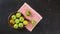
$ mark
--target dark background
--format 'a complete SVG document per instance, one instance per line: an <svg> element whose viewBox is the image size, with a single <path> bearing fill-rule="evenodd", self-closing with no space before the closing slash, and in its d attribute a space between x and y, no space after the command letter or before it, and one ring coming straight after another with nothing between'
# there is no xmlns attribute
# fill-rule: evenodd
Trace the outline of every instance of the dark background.
<svg viewBox="0 0 60 34"><path fill-rule="evenodd" d="M0 34L60 34L60 1L58 0L0 0ZM32 32L27 31L29 30L23 29L22 31L18 30L15 30L10 27L8 23L8 17L10 13L16 11L22 6L24 2L28 3L28 4L40 14L41 14L43 18L40 22L39 24L38 22L38 24L34 29Z"/></svg>

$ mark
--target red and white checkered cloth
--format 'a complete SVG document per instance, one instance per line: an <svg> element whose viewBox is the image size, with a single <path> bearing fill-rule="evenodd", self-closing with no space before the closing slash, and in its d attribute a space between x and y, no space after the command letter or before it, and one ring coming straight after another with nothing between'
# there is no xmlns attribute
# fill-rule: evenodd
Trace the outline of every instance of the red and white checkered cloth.
<svg viewBox="0 0 60 34"><path fill-rule="evenodd" d="M35 20L36 22L37 23L33 26L30 22L26 27L25 25L26 29L27 29L31 32L34 28L39 22L42 18L43 17L39 14L33 9L26 3L23 4L23 5L18 11L22 13L26 19L31 20L29 21ZM31 13L31 15L30 16L26 16L26 11L30 11Z"/></svg>

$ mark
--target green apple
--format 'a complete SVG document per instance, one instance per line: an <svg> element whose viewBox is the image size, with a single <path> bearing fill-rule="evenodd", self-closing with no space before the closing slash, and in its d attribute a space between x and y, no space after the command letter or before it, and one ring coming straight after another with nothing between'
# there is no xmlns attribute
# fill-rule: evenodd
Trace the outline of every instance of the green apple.
<svg viewBox="0 0 60 34"><path fill-rule="evenodd" d="M15 19L15 23L19 23L19 19Z"/></svg>
<svg viewBox="0 0 60 34"><path fill-rule="evenodd" d="M15 20L17 18L15 17L17 16L13 15L11 16L12 20Z"/></svg>
<svg viewBox="0 0 60 34"><path fill-rule="evenodd" d="M26 15L29 16L30 16L31 12L30 14L30 11L26 11Z"/></svg>
<svg viewBox="0 0 60 34"><path fill-rule="evenodd" d="M23 22L24 21L24 17L20 17L19 20L21 22Z"/></svg>
<svg viewBox="0 0 60 34"><path fill-rule="evenodd" d="M19 27L22 28L23 28L23 23L19 23Z"/></svg>
<svg viewBox="0 0 60 34"><path fill-rule="evenodd" d="M18 19L21 15L21 13L17 12L16 15L16 16Z"/></svg>
<svg viewBox="0 0 60 34"><path fill-rule="evenodd" d="M13 28L14 26L14 29L18 29L18 24L14 24Z"/></svg>
<svg viewBox="0 0 60 34"><path fill-rule="evenodd" d="M33 27L36 23L33 19L32 22Z"/></svg>

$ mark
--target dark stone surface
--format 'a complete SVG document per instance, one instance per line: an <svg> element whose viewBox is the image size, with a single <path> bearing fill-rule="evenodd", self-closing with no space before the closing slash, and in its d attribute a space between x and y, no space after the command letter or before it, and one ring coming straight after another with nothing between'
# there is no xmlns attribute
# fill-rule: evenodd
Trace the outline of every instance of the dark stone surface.
<svg viewBox="0 0 60 34"><path fill-rule="evenodd" d="M0 34L60 34L60 4L59 0L0 0ZM28 3L28 4L40 14L41 14L43 18L40 22L34 29L32 32L29 32L29 31L25 29L21 31L19 30L20 31L12 29L9 25L8 22L8 17L10 13L16 11L22 6L24 2Z"/></svg>

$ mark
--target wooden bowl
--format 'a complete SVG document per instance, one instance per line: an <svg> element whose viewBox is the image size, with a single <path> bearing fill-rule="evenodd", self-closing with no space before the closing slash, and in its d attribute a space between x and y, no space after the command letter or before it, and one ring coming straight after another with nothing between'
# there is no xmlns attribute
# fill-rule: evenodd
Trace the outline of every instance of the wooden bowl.
<svg viewBox="0 0 60 34"><path fill-rule="evenodd" d="M10 27L14 29L12 24L10 22L11 16L16 14L18 12L16 11L14 12L13 12L9 15L8 19L8 23ZM19 28L17 29L21 29L23 28ZM23 15L22 14L22 16L23 16Z"/></svg>
<svg viewBox="0 0 60 34"><path fill-rule="evenodd" d="M16 11L14 12L13 12L9 15L8 19L8 23L10 27L14 29L16 29L12 27L14 26L11 24L10 25L11 16L16 14L18 12ZM29 20L25 18L21 12L21 16L23 16L24 18L24 20L26 20L30 22ZM17 29L21 29L23 28L19 28ZM22 27L25 28L25 26Z"/></svg>

